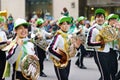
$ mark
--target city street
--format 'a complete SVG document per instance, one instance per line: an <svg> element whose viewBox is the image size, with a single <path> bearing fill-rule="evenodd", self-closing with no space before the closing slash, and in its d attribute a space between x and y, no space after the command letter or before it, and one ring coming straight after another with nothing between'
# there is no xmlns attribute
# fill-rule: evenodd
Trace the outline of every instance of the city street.
<svg viewBox="0 0 120 80"><path fill-rule="evenodd" d="M69 80L98 80L98 79L100 76L99 72L95 63L94 64L94 59L92 58L86 58L84 59L84 63L87 68L88 69L82 69L78 68L75 64L75 62L77 58L75 57L73 58L72 59L71 69L70 73ZM47 61L47 59L44 64L44 71L46 75L47 73L47 77L39 77L39 80L57 80L54 70L52 61L50 60ZM120 68L120 60L119 62L119 70ZM5 79L8 80L12 80L9 78Z"/></svg>
<svg viewBox="0 0 120 80"><path fill-rule="evenodd" d="M78 68L75 64L75 62L77 58L75 57L76 58L72 58L71 72L70 73L69 80L98 80L98 79L100 76L99 72L93 58L86 58L84 59L84 63L87 68L88 69L82 69ZM44 78L42 77L40 77L39 80L57 80L54 70L53 65L54 64L50 61L45 61L45 64L44 68L45 66L44 72L49 76ZM119 67L120 65L120 60L119 62Z"/></svg>

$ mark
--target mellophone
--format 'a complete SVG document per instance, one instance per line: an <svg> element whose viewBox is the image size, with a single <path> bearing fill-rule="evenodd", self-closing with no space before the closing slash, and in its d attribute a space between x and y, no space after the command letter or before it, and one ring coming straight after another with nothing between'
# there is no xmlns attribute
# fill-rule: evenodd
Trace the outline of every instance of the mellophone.
<svg viewBox="0 0 120 80"><path fill-rule="evenodd" d="M34 56L36 55L26 55L22 60L20 64L21 71L24 77L29 80L37 80L39 77L40 71L40 67L39 60ZM8 46L7 42L4 42L4 48L2 45L1 50L4 51L9 51L16 43L17 42L15 38L13 41L12 40ZM18 53L19 53L19 52L18 51Z"/></svg>
<svg viewBox="0 0 120 80"><path fill-rule="evenodd" d="M104 41L104 43L111 42L114 40L119 40L118 43L120 49L120 44L119 31L117 34L116 29L118 29L118 28L107 25L108 26L103 27L100 31L98 35L96 37L96 41ZM102 47L98 49L100 50L103 50L105 46L105 44L101 46Z"/></svg>
<svg viewBox="0 0 120 80"><path fill-rule="evenodd" d="M58 50L58 54L59 52L62 57L61 60L58 60L56 59L52 56L50 56L51 59L56 67L61 68L61 69L66 67L68 64L68 60L69 62L70 58L74 57L76 54L76 49L75 45L77 45L78 48L80 45L81 44L75 44L78 38L79 40L80 36L79 34L75 35L77 34L73 34L72 37L69 38L68 41L69 46L68 51L66 51L62 49L58 48L57 52Z"/></svg>

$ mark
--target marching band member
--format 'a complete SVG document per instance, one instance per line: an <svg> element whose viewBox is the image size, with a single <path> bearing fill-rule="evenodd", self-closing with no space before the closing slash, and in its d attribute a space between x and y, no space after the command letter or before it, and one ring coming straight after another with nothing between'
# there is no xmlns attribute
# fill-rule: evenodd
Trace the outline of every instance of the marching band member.
<svg viewBox="0 0 120 80"><path fill-rule="evenodd" d="M105 18L105 10L100 8L96 10L95 11L95 22L96 22L89 30L87 37L86 42L89 47L94 49L95 51L94 57L95 63L96 63L101 75L100 79L99 80L114 80L112 79L111 79L110 70L109 64L109 60L110 56L109 57L110 52L110 48L109 44L104 42L104 40L98 41L96 41L96 37L99 33L103 26L102 25L104 24ZM105 45L104 49L102 50L98 49L103 45Z"/></svg>
<svg viewBox="0 0 120 80"><path fill-rule="evenodd" d="M118 42L120 40L117 40L120 39L120 36L117 37L118 39L111 41L113 42L108 43L111 45L110 52L110 60L109 61L111 62L109 68L110 66L110 72L112 79L113 80L115 80L115 76L118 70L118 63L117 56L117 52L119 49L118 45L119 47ZM108 25L116 29L116 33L120 31L118 28L117 30L116 24L118 23L117 18L118 20L119 16L115 14L110 14L110 16L109 14L107 18L108 20ZM115 33L114 32L114 34L115 34Z"/></svg>
<svg viewBox="0 0 120 80"><path fill-rule="evenodd" d="M6 45L7 39L6 33L3 31L2 27L3 29L4 23L4 18L0 16L0 46L2 49L2 47L5 43ZM4 50L3 52L0 48L0 80L5 80L3 79L2 78L4 72L6 60L6 54Z"/></svg>
<svg viewBox="0 0 120 80"><path fill-rule="evenodd" d="M22 60L25 56L29 54L30 55L35 55L34 46L34 44L30 42L27 41L26 38L27 40L28 30L28 23L26 22L27 21L21 18L19 18L15 21L14 26L14 28L16 36L15 37L11 43L12 45L7 48L9 48L11 49L8 49L8 53L7 60L9 63L13 65L13 71L12 80L17 80L15 79L24 80L28 80L24 78L21 71L20 66L20 64ZM7 70L8 69L10 69L10 67L5 67L7 68L7 69L6 70L6 71L9 71ZM7 72L6 73L5 71L5 76L7 73Z"/></svg>
<svg viewBox="0 0 120 80"><path fill-rule="evenodd" d="M52 36L52 34L47 32L46 30L45 32L44 24L44 20L42 18L38 18L40 19L37 19L36 24L37 24L37 28L38 32L37 31L38 36L35 36L40 39L41 37L41 39L45 39L46 41L46 37L47 37L51 38ZM43 71L44 67L44 63L43 63L46 57L46 51L41 48L40 47L36 45L37 47L37 53L39 58L40 68L40 76L43 77L47 77L47 76Z"/></svg>
<svg viewBox="0 0 120 80"><path fill-rule="evenodd" d="M55 59L59 61L64 58L59 51L59 49L61 49L65 51L66 52L68 51L69 44L68 43L68 33L67 33L70 27L71 19L72 21L71 17L67 16L63 16L58 20L58 24L60 28L56 33L53 39L48 48L48 50L51 56L55 58ZM65 68L60 68L55 65L54 66L55 72L58 80L68 80L69 75L70 71L71 60L69 58L67 66L63 67ZM74 47L76 47L75 44ZM65 53L68 54L69 54L69 53Z"/></svg>
<svg viewBox="0 0 120 80"><path fill-rule="evenodd" d="M78 58L77 61L75 62L75 65L77 65L78 67L82 69L87 69L87 67L85 67L85 65L83 64L83 60L84 60L85 55L87 54L87 52L85 48L84 43L81 44L78 50ZM85 27L85 20L87 19L84 16L81 16L78 18L78 24L79 26L78 26L78 30L81 30L80 34L84 36L84 38L86 38L86 35L87 35L87 28ZM85 39L82 39L85 40ZM84 41L83 41L84 42Z"/></svg>

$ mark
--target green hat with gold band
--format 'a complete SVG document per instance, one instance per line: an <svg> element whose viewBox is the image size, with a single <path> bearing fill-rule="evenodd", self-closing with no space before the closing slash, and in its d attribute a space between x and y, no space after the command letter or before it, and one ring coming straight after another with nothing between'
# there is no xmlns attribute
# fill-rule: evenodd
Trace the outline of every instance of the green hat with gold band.
<svg viewBox="0 0 120 80"><path fill-rule="evenodd" d="M83 20L86 20L86 17L82 16L81 15L78 19L78 23L79 22Z"/></svg>
<svg viewBox="0 0 120 80"><path fill-rule="evenodd" d="M40 19L37 19L36 24L39 25L45 22L44 21L42 18L38 18Z"/></svg>
<svg viewBox="0 0 120 80"><path fill-rule="evenodd" d="M71 23L72 19L72 17L68 16L63 16L58 20L58 24L61 24L63 22L67 22Z"/></svg>
<svg viewBox="0 0 120 80"><path fill-rule="evenodd" d="M25 19L19 18L15 21L14 25L14 29L21 25L25 25L28 26L29 24Z"/></svg>
<svg viewBox="0 0 120 80"><path fill-rule="evenodd" d="M110 14L109 16L108 14L107 20L114 19L118 19L120 17L116 14Z"/></svg>
<svg viewBox="0 0 120 80"><path fill-rule="evenodd" d="M0 18L0 22L4 22L4 19L1 15Z"/></svg>
<svg viewBox="0 0 120 80"><path fill-rule="evenodd" d="M95 10L95 15L98 14L105 14L105 10L101 8L99 8Z"/></svg>

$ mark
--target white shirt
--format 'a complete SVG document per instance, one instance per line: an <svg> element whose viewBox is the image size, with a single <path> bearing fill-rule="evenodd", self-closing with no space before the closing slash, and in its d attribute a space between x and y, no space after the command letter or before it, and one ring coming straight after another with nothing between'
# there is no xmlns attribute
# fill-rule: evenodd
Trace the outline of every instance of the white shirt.
<svg viewBox="0 0 120 80"><path fill-rule="evenodd" d="M0 42L5 41L7 41L7 37L5 32L0 29Z"/></svg>

